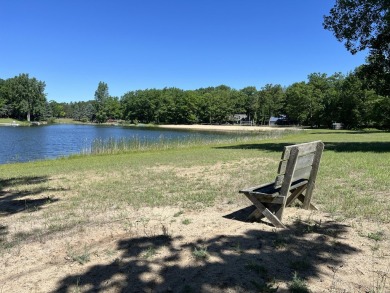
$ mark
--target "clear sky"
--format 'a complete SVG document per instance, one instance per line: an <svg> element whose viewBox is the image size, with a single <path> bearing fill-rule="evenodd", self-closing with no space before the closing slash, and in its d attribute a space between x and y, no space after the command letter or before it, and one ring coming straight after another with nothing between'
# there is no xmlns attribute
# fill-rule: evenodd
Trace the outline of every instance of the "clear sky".
<svg viewBox="0 0 390 293"><path fill-rule="evenodd" d="M365 54L351 55L333 35L322 27L323 15L328 13L335 1L304 0L100 0L0 0L0 78L5 79L24 73L46 82L47 99L59 102L82 101L93 99L100 80L108 83L110 95L119 97L131 90L151 88L177 87L185 90L224 84L237 89L254 85L259 89L267 83L289 85L295 82L305 81L310 73L318 72L330 75L336 72L348 73L364 62Z"/></svg>

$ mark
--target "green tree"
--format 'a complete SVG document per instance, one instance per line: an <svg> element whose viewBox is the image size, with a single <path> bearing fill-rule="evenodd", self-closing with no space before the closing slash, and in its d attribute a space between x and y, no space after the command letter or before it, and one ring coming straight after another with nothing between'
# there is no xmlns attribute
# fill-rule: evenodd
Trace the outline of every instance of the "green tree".
<svg viewBox="0 0 390 293"><path fill-rule="evenodd" d="M236 102L234 107L236 111L235 110L235 114L244 113L247 115L249 120L257 120L257 116L256 115L258 108L258 92L255 86L249 86L240 90L239 93L242 95L236 95L235 102Z"/></svg>
<svg viewBox="0 0 390 293"><path fill-rule="evenodd" d="M102 123L107 121L108 117L106 110L106 102L109 98L109 93L107 84L103 82L99 82L97 90L95 92L95 108L96 118L97 122Z"/></svg>
<svg viewBox="0 0 390 293"><path fill-rule="evenodd" d="M129 92L122 96L120 103L121 103L123 114L124 119L132 121L136 121L144 123L150 123L154 121L156 117L156 108L158 104L159 91L153 89L147 90L141 90L133 91Z"/></svg>
<svg viewBox="0 0 390 293"><path fill-rule="evenodd" d="M48 102L51 109L52 117L58 118L62 118L65 117L66 114L64 110L64 106L63 103L57 103L56 101L52 100Z"/></svg>
<svg viewBox="0 0 390 293"><path fill-rule="evenodd" d="M332 31L338 40L344 43L347 49L353 54L359 51L368 50L367 64L363 65L360 69L360 77L371 83L371 87L379 94L383 96L390 96L390 19L390 2L387 0L337 0L335 5L330 11L329 15L324 17L324 28Z"/></svg>
<svg viewBox="0 0 390 293"><path fill-rule="evenodd" d="M46 104L45 83L34 78L30 78L28 74L22 74L6 80L2 87L2 93L3 99L10 108L11 114L13 117L18 118L26 117L28 122L32 119L37 120L41 118L45 112Z"/></svg>
<svg viewBox="0 0 390 293"><path fill-rule="evenodd" d="M341 102L341 117L340 119L346 128L353 129L357 129L374 125L377 118L375 111L377 108L378 103L383 103L382 99L372 90L365 90L362 82L355 73L350 73L345 79L341 88L340 98Z"/></svg>
<svg viewBox="0 0 390 293"><path fill-rule="evenodd" d="M175 105L174 95L172 94L172 90L167 88L162 89L164 90L159 91L155 101L155 112L154 110L155 115L154 120L157 124L164 123L171 123L174 121Z"/></svg>
<svg viewBox="0 0 390 293"><path fill-rule="evenodd" d="M314 126L314 113L311 100L312 94L312 89L309 85L304 82L298 82L294 83L286 89L286 105L285 107L286 113L289 119L299 124L303 125L308 124Z"/></svg>
<svg viewBox="0 0 390 293"><path fill-rule="evenodd" d="M282 113L283 105L285 98L285 94L281 85L266 84L265 86L260 89L259 94L257 113L258 121L263 125L267 124L271 116L278 116L286 113Z"/></svg>
<svg viewBox="0 0 390 293"><path fill-rule="evenodd" d="M6 81L2 79L0 79L0 117L8 117L9 113L9 108L7 104L7 102L5 90L5 85Z"/></svg>
<svg viewBox="0 0 390 293"><path fill-rule="evenodd" d="M354 54L359 51L369 49L375 55L378 53L389 58L390 29L389 25L390 19L390 4L388 0L336 0L336 3L330 11L329 15L324 17L324 28L333 32L335 36L340 42L344 42L347 49Z"/></svg>
<svg viewBox="0 0 390 293"><path fill-rule="evenodd" d="M105 104L105 111L109 119L114 119L116 120L121 118L122 116L121 106L119 101L118 97L114 97L110 96L106 99Z"/></svg>
<svg viewBox="0 0 390 293"><path fill-rule="evenodd" d="M210 118L209 123L214 123L221 124L227 122L230 116L234 115L234 112L231 88L224 85L216 87L214 91L213 91L208 94L206 94L208 99L208 113Z"/></svg>

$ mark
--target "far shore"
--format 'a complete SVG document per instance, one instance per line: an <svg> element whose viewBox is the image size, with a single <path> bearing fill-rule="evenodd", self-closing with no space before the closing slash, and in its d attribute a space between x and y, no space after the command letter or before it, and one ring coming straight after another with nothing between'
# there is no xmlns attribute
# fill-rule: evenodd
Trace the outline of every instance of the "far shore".
<svg viewBox="0 0 390 293"><path fill-rule="evenodd" d="M231 125L205 125L195 124L193 125L158 125L159 128L181 129L192 130L218 131L247 131L254 132L259 131L257 132L264 131L272 131L279 130L283 131L288 130L301 130L301 128L293 127L281 127L259 126L253 126Z"/></svg>

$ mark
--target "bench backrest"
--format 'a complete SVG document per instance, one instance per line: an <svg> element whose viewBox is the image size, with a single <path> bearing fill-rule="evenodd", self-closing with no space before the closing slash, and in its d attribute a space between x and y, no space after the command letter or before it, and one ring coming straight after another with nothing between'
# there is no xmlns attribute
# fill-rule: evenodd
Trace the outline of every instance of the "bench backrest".
<svg viewBox="0 0 390 293"><path fill-rule="evenodd" d="M308 179L308 191L311 194L314 185L318 170L320 161L324 147L324 145L320 140L312 142L288 146L284 148L278 170L278 174L275 180L274 187L277 188L281 187L280 194L285 195L287 194L292 182L299 179Z"/></svg>

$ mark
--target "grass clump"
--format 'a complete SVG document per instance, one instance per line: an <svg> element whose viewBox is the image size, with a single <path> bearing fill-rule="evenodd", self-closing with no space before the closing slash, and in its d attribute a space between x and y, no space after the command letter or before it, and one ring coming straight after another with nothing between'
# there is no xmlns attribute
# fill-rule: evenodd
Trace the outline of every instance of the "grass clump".
<svg viewBox="0 0 390 293"><path fill-rule="evenodd" d="M80 265L84 265L86 263L90 261L91 254L89 250L86 246L84 246L84 250L80 252L78 251L73 250L73 248L69 247L68 250L67 254L69 259L80 264Z"/></svg>
<svg viewBox="0 0 390 293"><path fill-rule="evenodd" d="M379 231L372 233L368 233L367 237L372 240L376 241L376 242L384 240L384 237L385 235L383 231Z"/></svg>
<svg viewBox="0 0 390 293"><path fill-rule="evenodd" d="M206 247L202 247L198 249L198 248L195 247L192 253L195 259L199 261L203 261L209 258L209 254Z"/></svg>
<svg viewBox="0 0 390 293"><path fill-rule="evenodd" d="M289 289L291 293L309 293L311 292L308 287L306 283L303 279L299 278L298 274L295 272L293 276L293 278L289 285Z"/></svg>
<svg viewBox="0 0 390 293"><path fill-rule="evenodd" d="M180 212L176 212L173 216L174 217L178 217L184 213L183 211L178 211Z"/></svg>
<svg viewBox="0 0 390 293"><path fill-rule="evenodd" d="M182 224L187 225L189 225L191 222L191 220L186 218L186 220L185 218L182 222Z"/></svg>
<svg viewBox="0 0 390 293"><path fill-rule="evenodd" d="M157 252L156 248L152 245L148 247L143 255L143 258L148 259L149 259L155 256Z"/></svg>

